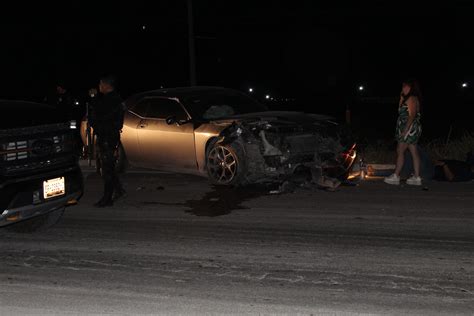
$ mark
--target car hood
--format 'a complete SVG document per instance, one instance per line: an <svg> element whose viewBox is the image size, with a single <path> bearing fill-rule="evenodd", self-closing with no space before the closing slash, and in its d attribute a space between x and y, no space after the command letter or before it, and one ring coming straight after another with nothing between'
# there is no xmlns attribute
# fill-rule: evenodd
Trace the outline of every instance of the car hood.
<svg viewBox="0 0 474 316"><path fill-rule="evenodd" d="M311 114L302 112L282 111L266 111L233 116L225 119L215 120L210 123L213 125L228 126L235 122L251 129L255 131L264 130L269 133L275 133L284 135L299 134L307 132L311 134L316 133L323 137L329 137L340 140L342 147L349 147L354 144L354 140L349 130L344 125L338 124L334 118L326 115Z"/></svg>
<svg viewBox="0 0 474 316"><path fill-rule="evenodd" d="M231 123L236 121L243 122L256 122L260 121L271 122L279 122L291 124L292 123L300 125L305 125L317 123L334 123L334 118L324 115L304 113L305 112L285 111L267 111L263 112L259 112L237 115L221 119L211 121L220 124Z"/></svg>
<svg viewBox="0 0 474 316"><path fill-rule="evenodd" d="M0 109L2 113L0 117L0 130L4 130L20 128L26 128L34 126L63 123L68 122L66 114L63 110L49 105L24 101L0 100Z"/></svg>

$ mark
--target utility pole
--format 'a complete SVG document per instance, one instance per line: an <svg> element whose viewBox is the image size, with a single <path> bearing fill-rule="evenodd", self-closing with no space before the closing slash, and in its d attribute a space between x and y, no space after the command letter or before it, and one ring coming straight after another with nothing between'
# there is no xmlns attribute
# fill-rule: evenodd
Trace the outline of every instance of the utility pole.
<svg viewBox="0 0 474 316"><path fill-rule="evenodd" d="M196 86L197 84L196 76L195 43L194 30L193 11L192 0L188 0L187 2L188 10L188 38L189 60L189 68L190 82L190 86Z"/></svg>

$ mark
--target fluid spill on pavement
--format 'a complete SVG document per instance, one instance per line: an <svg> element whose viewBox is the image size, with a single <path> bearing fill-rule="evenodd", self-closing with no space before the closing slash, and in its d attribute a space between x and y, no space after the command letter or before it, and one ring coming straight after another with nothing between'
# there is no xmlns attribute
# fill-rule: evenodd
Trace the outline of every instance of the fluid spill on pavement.
<svg viewBox="0 0 474 316"><path fill-rule="evenodd" d="M148 201L142 201L141 204L148 205L179 206L189 208L184 212L199 216L215 217L229 214L234 210L249 209L243 205L244 202L266 195L270 195L292 193L301 188L308 190L323 189L327 190L327 188L321 187L310 183L306 173L301 178L295 177L280 184L274 183L248 185L244 187L222 186L213 186L211 191L207 192L203 197L198 200L188 200L185 202L171 202ZM342 184L345 186L356 186L357 184L351 181L347 181Z"/></svg>
<svg viewBox="0 0 474 316"><path fill-rule="evenodd" d="M272 187L264 185L250 185L252 186L240 187L218 186L214 186L212 191L208 192L199 200L189 200L184 204L191 209L185 212L198 216L204 216L213 217L225 215L230 213L234 210L245 209L249 208L242 205L245 202L268 194L272 189Z"/></svg>
<svg viewBox="0 0 474 316"><path fill-rule="evenodd" d="M220 186L212 186L213 190L208 192L199 200L189 200L185 202L173 202L143 201L139 204L146 205L182 206L189 208L186 212L198 216L204 216L213 217L225 215L230 213L234 210L243 209L248 209L248 207L243 206L242 203L265 195L271 194L274 190L278 189L278 185L251 185L244 187Z"/></svg>

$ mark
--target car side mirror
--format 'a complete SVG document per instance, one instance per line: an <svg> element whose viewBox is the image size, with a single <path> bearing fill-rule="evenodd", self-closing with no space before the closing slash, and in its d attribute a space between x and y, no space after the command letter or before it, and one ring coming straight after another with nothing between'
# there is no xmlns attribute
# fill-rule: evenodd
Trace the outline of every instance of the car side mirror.
<svg viewBox="0 0 474 316"><path fill-rule="evenodd" d="M179 120L175 117L177 116L169 116L171 117L167 117L166 120L167 125L175 125L179 126L192 122L192 120L191 119L185 120Z"/></svg>
<svg viewBox="0 0 474 316"><path fill-rule="evenodd" d="M175 125L173 124L179 125L179 121L178 123L176 116L171 116L166 118L166 123L169 125Z"/></svg>

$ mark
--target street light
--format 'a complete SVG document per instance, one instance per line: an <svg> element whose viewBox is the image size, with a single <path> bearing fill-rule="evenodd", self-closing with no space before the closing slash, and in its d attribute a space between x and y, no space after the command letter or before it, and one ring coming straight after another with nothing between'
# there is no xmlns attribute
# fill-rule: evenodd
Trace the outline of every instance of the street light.
<svg viewBox="0 0 474 316"><path fill-rule="evenodd" d="M253 88L249 88L249 92L252 93L253 92Z"/></svg>
<svg viewBox="0 0 474 316"><path fill-rule="evenodd" d="M270 95L267 94L265 97L265 99L270 99Z"/></svg>
<svg viewBox="0 0 474 316"><path fill-rule="evenodd" d="M467 88L468 87L468 83L467 82L463 82L465 83L462 83L462 88Z"/></svg>
<svg viewBox="0 0 474 316"><path fill-rule="evenodd" d="M359 86L359 91L363 91L364 90L364 86Z"/></svg>

